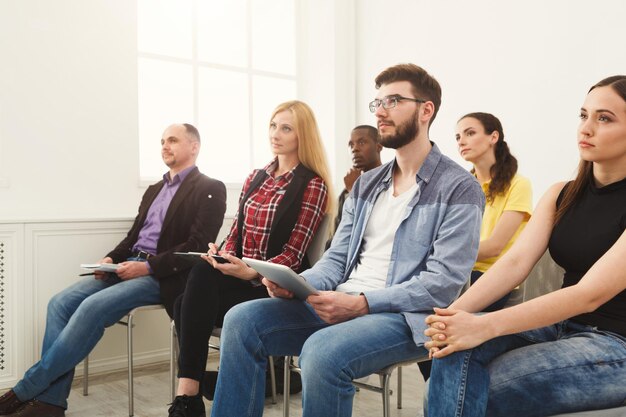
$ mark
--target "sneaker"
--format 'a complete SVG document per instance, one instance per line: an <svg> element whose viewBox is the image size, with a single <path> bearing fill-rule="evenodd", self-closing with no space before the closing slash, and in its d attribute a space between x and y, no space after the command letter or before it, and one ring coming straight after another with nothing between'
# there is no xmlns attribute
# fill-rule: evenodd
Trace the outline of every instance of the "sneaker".
<svg viewBox="0 0 626 417"><path fill-rule="evenodd" d="M201 395L190 396L184 395L180 396L176 396L169 409L168 410L168 417L206 417L205 407Z"/></svg>

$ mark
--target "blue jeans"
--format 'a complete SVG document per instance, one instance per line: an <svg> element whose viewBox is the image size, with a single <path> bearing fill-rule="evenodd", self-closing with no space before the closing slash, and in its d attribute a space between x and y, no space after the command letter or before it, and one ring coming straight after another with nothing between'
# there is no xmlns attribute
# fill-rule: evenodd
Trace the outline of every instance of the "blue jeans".
<svg viewBox="0 0 626 417"><path fill-rule="evenodd" d="M493 339L473 349L455 353L445 358L433 360L428 397L427 417L525 416L546 416L563 413L618 407L626 404L626 337L570 321L566 321L552 326Z"/></svg>
<svg viewBox="0 0 626 417"><path fill-rule="evenodd" d="M263 412L266 362L269 355L276 356L299 355L303 387L303 417L320 416L351 416L354 390L352 379L366 376L395 362L414 359L427 354L424 348L415 344L410 329L402 315L398 313L371 314L338 324L330 325L322 321L311 306L301 301L274 298L249 301L233 307L225 316L221 342L220 369L212 413L213 417L239 416L261 416Z"/></svg>
<svg viewBox="0 0 626 417"><path fill-rule="evenodd" d="M103 335L105 328L114 324L132 309L139 306L160 303L160 293L158 281L150 275L124 281L113 274L109 274L102 281L88 276L52 297L48 305L46 327L43 343L41 359L26 372L23 378L13 389L18 398L22 401L36 399L46 403L66 408L74 372L74 367L87 356Z"/></svg>

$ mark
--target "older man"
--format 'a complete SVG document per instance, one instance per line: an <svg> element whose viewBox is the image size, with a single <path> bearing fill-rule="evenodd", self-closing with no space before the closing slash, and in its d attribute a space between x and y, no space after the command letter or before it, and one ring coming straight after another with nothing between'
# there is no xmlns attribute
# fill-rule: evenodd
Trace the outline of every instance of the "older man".
<svg viewBox="0 0 626 417"><path fill-rule="evenodd" d="M51 417L64 416L74 372L74 367L87 356L103 335L105 328L115 323L132 309L144 305L164 303L170 316L174 299L182 292L188 271L193 264L193 260L174 255L174 251L205 251L209 242L214 241L222 224L226 205L226 191L223 183L201 174L195 164L200 148L200 137L196 128L188 124L174 124L166 129L161 139L162 159L169 169L162 180L147 189L140 204L138 214L127 236L98 263L118 263L119 267L115 273L101 273L81 280L53 297L49 302L46 327L41 359L29 369L15 387L0 398L0 415L27 417Z"/></svg>

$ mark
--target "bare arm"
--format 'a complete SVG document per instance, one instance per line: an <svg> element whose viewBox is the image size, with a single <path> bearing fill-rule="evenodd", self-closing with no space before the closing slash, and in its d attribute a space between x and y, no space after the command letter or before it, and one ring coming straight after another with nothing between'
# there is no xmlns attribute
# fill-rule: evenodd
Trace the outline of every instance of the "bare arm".
<svg viewBox="0 0 626 417"><path fill-rule="evenodd" d="M534 214L525 228L509 251L501 258L465 293L449 307L470 312L477 312L499 299L521 283L528 275L533 267L546 250L552 230L554 216L556 209L556 199L565 183L559 183L551 187L540 200Z"/></svg>
<svg viewBox="0 0 626 417"><path fill-rule="evenodd" d="M458 310L472 304L463 297L448 310L437 310L441 315L428 317L427 322L436 323L439 330L429 329L429 336L436 336L435 342L428 342L427 347L436 349L447 344L441 351L434 353L434 357L442 357L452 352L470 348L495 337L519 332L552 324L586 312L593 311L626 288L626 232L624 232L614 245L593 265L576 285L559 290L513 307L479 316L475 316ZM527 227L523 234L526 238L521 242L522 236L519 241L529 250L531 230ZM545 215L545 207L539 207L533 219ZM483 278L477 282L475 293L469 296L470 301L477 296L478 284ZM553 186L546 196L555 191ZM512 271L515 276L519 275L519 271ZM485 292L489 287L482 285ZM508 254L501 259L509 258ZM553 217L554 205L551 212Z"/></svg>
<svg viewBox="0 0 626 417"><path fill-rule="evenodd" d="M492 233L487 239L480 241L477 259L479 261L498 256L500 255L502 251L513 236L528 214L520 211L504 211L498 220Z"/></svg>

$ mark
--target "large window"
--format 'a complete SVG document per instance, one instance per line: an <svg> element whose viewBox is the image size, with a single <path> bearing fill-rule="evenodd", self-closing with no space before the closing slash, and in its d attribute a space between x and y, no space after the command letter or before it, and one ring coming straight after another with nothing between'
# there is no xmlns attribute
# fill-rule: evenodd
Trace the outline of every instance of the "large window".
<svg viewBox="0 0 626 417"><path fill-rule="evenodd" d="M165 170L160 155L160 140L162 132L167 125L174 122L189 122L198 127L202 138L202 150L198 160L199 168L204 172L227 183L241 183L253 167L260 167L271 159L267 132L271 111L280 102L296 98L296 0L138 0L138 85L140 156L140 174L143 181L159 178Z"/></svg>

